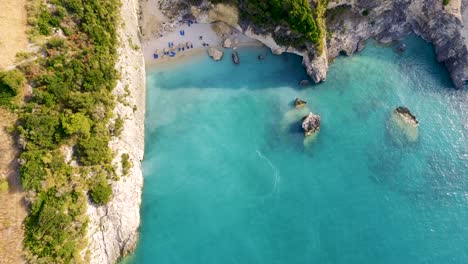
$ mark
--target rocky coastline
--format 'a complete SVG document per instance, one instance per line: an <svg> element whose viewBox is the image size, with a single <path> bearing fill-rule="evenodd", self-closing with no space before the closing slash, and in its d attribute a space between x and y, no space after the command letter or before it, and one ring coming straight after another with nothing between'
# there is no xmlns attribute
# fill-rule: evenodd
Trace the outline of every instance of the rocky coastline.
<svg viewBox="0 0 468 264"><path fill-rule="evenodd" d="M89 217L88 234L88 246L86 250L89 257L89 263L103 264L108 263L114 263L120 258L132 252L136 245L138 238L138 230L140 223L140 210L143 181L141 163L144 153L145 82L145 66L141 49L134 48L141 45L138 20L138 12L139 4L138 0L122 0L121 17L125 24L121 24L118 30L120 45L118 50L119 60L116 66L121 75L121 79L113 91L116 98L125 98L119 101L114 111L114 117L122 117L125 121L121 136L110 143L112 149L116 155L113 161L117 168L118 180L112 184L113 196L110 202L103 206L97 206L89 201L87 213ZM128 154L133 165L128 174L124 175L120 156L124 153Z"/></svg>
<svg viewBox="0 0 468 264"><path fill-rule="evenodd" d="M292 47L285 47L276 43L271 34L244 21L239 21L239 14L221 4L214 5L205 0L201 1L197 6L188 7L182 0L160 0L161 11L174 21L178 21L188 14L201 23L212 23L221 21L236 29L245 35L262 43L271 49L274 54L280 54L284 52L294 53L303 57L303 64L312 80L317 83L326 80L329 64L333 59L342 54L351 55L362 50L367 39L373 38L382 43L388 43L397 42L409 34L414 33L433 44L439 62L444 63L449 71L455 88L462 88L468 85L468 40L463 37L463 22L467 20L468 12L463 12L468 6L468 0L452 0L445 7L440 0L420 0L416 1L398 0L378 0L374 1L356 0L349 1L337 0L330 0L327 7L327 37L323 40L326 44L321 54L316 54L313 47L303 50L298 50ZM178 10L174 11L173 6L180 6Z"/></svg>
<svg viewBox="0 0 468 264"><path fill-rule="evenodd" d="M335 10L340 10L339 14L333 17L327 17L327 29L329 33L325 40L326 44L323 52L318 56L312 49L299 51L291 47L285 47L277 44L271 34L261 32L252 25L240 24L239 15L232 9L210 4L205 0L197 7L187 8L183 0L122 0L121 14L123 23L119 27L120 46L118 67L122 77L114 91L116 98L130 91L124 102L118 103L114 111L116 117L124 117L125 123L122 135L110 144L116 155L114 162L118 167L119 180L113 183L113 197L109 205L98 207L89 202L87 212L90 219L88 230L88 238L89 244L86 250L90 263L114 263L120 258L131 252L136 246L140 221L140 210L143 181L141 166L144 152L145 80L145 63L141 49L134 48L141 47L140 39L151 38L165 30L163 25L147 33L140 26L151 21L142 21L141 7L150 8L151 5L158 4L158 12L162 12L175 23L188 15L202 23L222 22L249 37L259 41L271 49L274 54L280 54L286 52L298 54L303 57L303 64L312 80L317 83L326 80L329 62L341 54L350 55L363 49L367 39L374 38L383 43L398 41L409 34L415 33L434 45L437 60L444 63L451 75L455 87L462 88L468 84L468 40L462 34L464 18L462 9L468 8L468 0L451 0L449 6L443 6L442 1L432 0L409 1L403 0L378 0L370 2L363 0L339 1L330 1L327 8L330 15ZM133 166L128 175L123 176L120 158L122 153L128 153Z"/></svg>

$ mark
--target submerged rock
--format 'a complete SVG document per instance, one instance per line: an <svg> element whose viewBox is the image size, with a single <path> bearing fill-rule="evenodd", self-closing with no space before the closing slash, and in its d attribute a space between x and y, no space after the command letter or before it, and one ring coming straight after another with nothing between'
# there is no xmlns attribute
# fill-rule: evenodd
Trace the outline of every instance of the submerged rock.
<svg viewBox="0 0 468 264"><path fill-rule="evenodd" d="M306 105L307 103L307 102L301 99L297 98L294 100L294 104L296 108L300 108Z"/></svg>
<svg viewBox="0 0 468 264"><path fill-rule="evenodd" d="M239 58L238 53L237 51L233 51L232 54L232 59L235 64L239 64L240 62Z"/></svg>
<svg viewBox="0 0 468 264"><path fill-rule="evenodd" d="M264 60L265 58L266 57L262 55L258 55L257 59L258 57L258 60Z"/></svg>
<svg viewBox="0 0 468 264"><path fill-rule="evenodd" d="M320 127L320 116L318 115L316 115L311 112L305 117L304 118L302 124L302 128L304 132L305 136L310 136L314 134L319 131Z"/></svg>
<svg viewBox="0 0 468 264"><path fill-rule="evenodd" d="M209 50L207 51L209 56L213 58L213 60L217 61L221 60L224 54L222 51L216 48L211 47L207 49Z"/></svg>
<svg viewBox="0 0 468 264"><path fill-rule="evenodd" d="M409 143L413 143L418 141L419 133L418 129L419 123L415 116L411 113L409 109L405 107L397 107L392 113L392 114L387 125L387 131L389 134L392 141L398 145L406 145Z"/></svg>
<svg viewBox="0 0 468 264"><path fill-rule="evenodd" d="M310 85L310 81L308 80L301 80L299 83L300 86L309 86Z"/></svg>
<svg viewBox="0 0 468 264"><path fill-rule="evenodd" d="M400 53L404 52L407 48L406 44L403 43L401 44L396 47L396 51Z"/></svg>

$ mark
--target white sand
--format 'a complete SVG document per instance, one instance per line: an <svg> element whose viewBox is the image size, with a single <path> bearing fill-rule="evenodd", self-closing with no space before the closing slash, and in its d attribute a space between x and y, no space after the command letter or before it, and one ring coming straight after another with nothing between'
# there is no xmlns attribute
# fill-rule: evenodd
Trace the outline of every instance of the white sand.
<svg viewBox="0 0 468 264"><path fill-rule="evenodd" d="M168 43L173 41L174 45L173 51L177 53L175 58L184 53L189 53L189 51L201 48L206 48L201 44L207 43L211 46L218 46L221 44L221 40L211 28L211 25L207 24L192 24L190 27L186 24L181 24L180 26L176 26L173 32L169 32L162 36L157 37L143 44L143 53L145 58L146 64L152 64L162 60L161 56L165 48L169 48ZM186 45L187 41L193 43L193 49L189 49L185 48L185 51L178 51L179 44ZM153 59L153 55L156 51L160 55L158 59ZM179 34L181 30L185 30L185 35L183 36ZM204 38L202 40L198 39L200 35ZM164 60L166 58L172 58L168 56L164 56Z"/></svg>
<svg viewBox="0 0 468 264"><path fill-rule="evenodd" d="M204 52L209 48L203 46L203 42L207 44L211 47L222 47L223 37L217 35L217 34L212 28L212 24L203 24L199 23L189 26L185 23L183 24L178 24L174 26L173 31L145 42L142 47L145 60L147 66L163 63L176 60L202 52ZM239 33L233 33L235 34L229 37L232 39L236 39L240 42L236 46L248 46L263 45L257 41ZM162 56L164 48L169 48L168 43L173 41L174 47L172 50L176 53L176 57ZM185 46L187 42L193 43L193 48L187 49L186 47L184 51L178 51L179 44L183 44ZM153 55L156 51L159 55L159 59L154 59ZM185 30L185 35L183 36L179 34L181 30ZM200 40L200 35L203 38Z"/></svg>

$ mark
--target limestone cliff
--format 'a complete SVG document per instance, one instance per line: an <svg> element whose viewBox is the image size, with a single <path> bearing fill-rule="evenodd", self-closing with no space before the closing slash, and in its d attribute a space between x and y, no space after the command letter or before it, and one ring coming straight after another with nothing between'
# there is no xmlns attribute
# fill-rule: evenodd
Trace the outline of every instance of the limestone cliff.
<svg viewBox="0 0 468 264"><path fill-rule="evenodd" d="M118 31L120 46L118 50L119 60L116 66L121 74L121 78L113 92L119 102L114 111L115 116L124 118L124 128L121 136L110 143L112 148L116 155L114 162L118 170L119 180L112 184L113 192L112 200L105 206L97 207L89 202L88 206L88 213L90 220L88 231L89 244L87 250L90 257L89 262L98 264L115 263L119 257L123 256L132 251L136 245L140 220L141 195L143 180L141 167L144 151L144 122L145 100L145 68L143 56L138 46L140 46L137 14L139 5L137 0L122 0L121 14L122 22ZM127 175L122 175L121 158L122 153L128 153L133 166Z"/></svg>
<svg viewBox="0 0 468 264"><path fill-rule="evenodd" d="M325 81L328 68L328 62L341 54L350 55L362 49L366 40L370 38L375 38L381 42L386 43L399 40L411 33L415 33L427 41L433 44L439 62L443 62L450 73L454 84L458 89L468 84L468 35L465 39L463 36L468 34L463 25L464 21L468 19L468 11L463 13L468 7L468 0L451 0L447 6L443 6L442 0L330 0L327 7L326 20L328 33L324 53L316 54L313 47L300 51L290 47L282 47L276 43L269 33L252 25L245 21L239 21L239 16L220 5L212 5L207 0L199 1L199 5L190 9L184 0L161 0L161 10L174 19L179 19L191 12L202 23L222 21L242 31L248 36L260 41L272 49L275 54L286 52L295 53L303 57L303 63L312 79L316 82ZM179 7L176 11L173 7L175 6Z"/></svg>
<svg viewBox="0 0 468 264"><path fill-rule="evenodd" d="M462 34L463 28L462 7L468 7L466 0L463 6L461 0L451 0L448 6L443 6L442 1L436 0L376 0L372 1L360 0L351 0L345 1L335 0L328 3L327 29L330 37L327 42L328 50L328 58L333 58L342 53L350 55L362 48L365 40L373 37L384 43L396 41L413 32L420 36L427 41L433 44L439 62L443 62L450 73L454 84L458 88L462 88L468 80L468 39L464 39Z"/></svg>

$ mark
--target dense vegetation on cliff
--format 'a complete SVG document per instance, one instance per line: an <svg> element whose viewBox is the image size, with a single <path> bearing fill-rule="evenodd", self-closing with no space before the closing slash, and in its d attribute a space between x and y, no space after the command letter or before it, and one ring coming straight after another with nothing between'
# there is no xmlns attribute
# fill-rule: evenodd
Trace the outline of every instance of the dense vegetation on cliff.
<svg viewBox="0 0 468 264"><path fill-rule="evenodd" d="M320 54L324 45L323 40L326 32L324 16L327 4L327 0L316 0L312 7L308 0L211 0L212 3L225 3L239 6L242 20L252 22L261 28L273 33L275 40L279 43L285 45L290 45L299 48L304 48L307 42L315 45Z"/></svg>
<svg viewBox="0 0 468 264"><path fill-rule="evenodd" d="M14 107L13 100L17 95L21 93L21 90L25 82L24 75L20 71L16 70L12 70L10 71L6 71L4 72L0 71L0 106L7 107Z"/></svg>
<svg viewBox="0 0 468 264"><path fill-rule="evenodd" d="M31 37L42 44L41 56L36 60L21 67L33 89L32 97L22 111L17 129L23 149L20 170L23 187L28 193L28 200L31 204L31 211L25 222L25 247L27 260L36 263L64 263L79 262L83 259L80 253L86 243L85 238L87 222L86 211L87 192L95 203L107 203L112 193L108 181L116 177L111 163L113 155L108 143L113 135L113 127L108 126L114 106L114 99L111 93L119 76L115 68L117 41L116 24L118 20L119 0L50 0L46 6L42 1L31 1L28 11L29 17L28 21L32 27ZM72 166L65 156L71 152L76 165Z"/></svg>

